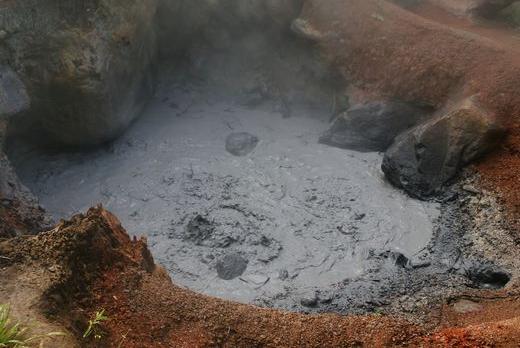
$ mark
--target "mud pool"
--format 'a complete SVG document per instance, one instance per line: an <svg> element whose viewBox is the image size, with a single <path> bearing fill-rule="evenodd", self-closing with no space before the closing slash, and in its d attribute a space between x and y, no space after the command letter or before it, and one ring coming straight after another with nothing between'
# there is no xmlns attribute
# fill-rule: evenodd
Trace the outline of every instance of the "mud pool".
<svg viewBox="0 0 520 348"><path fill-rule="evenodd" d="M23 181L40 199L42 204L55 219L66 218L99 203L118 215L129 233L137 235L146 234L156 261L166 267L175 283L203 293L237 301L287 308L313 307L332 302L336 290L345 288L349 284L376 283L378 278L393 279L395 270L406 264L421 264L421 258L431 239L439 212L438 204L411 199L388 184L380 171L381 155L377 153L363 153L339 149L318 144L319 135L328 127L329 112L304 105L293 105L291 117L284 117L274 103L268 102L253 107L246 105L238 98L213 95L204 88L164 80L154 99L148 106L143 116L117 141L101 149L86 153L49 153L19 146L15 159L17 170ZM259 139L251 153L237 157L225 149L228 135L245 131Z"/></svg>

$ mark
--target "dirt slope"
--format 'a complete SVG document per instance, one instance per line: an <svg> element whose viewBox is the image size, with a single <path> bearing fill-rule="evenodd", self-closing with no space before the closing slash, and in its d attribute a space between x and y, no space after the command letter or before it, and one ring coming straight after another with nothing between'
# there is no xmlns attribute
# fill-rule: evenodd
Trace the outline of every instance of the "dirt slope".
<svg viewBox="0 0 520 348"><path fill-rule="evenodd" d="M310 0L305 3L302 17L313 29L322 34L319 44L332 64L347 78L363 89L395 98L432 105L436 108L442 108L464 97L476 95L482 104L499 118L509 130L509 135L500 150L488 157L478 166L488 187L499 191L516 221L520 213L520 192L516 189L520 167L520 92L520 57L517 44L513 45L516 31L488 25L469 25L462 20L438 14L440 10L430 7L419 12L420 16L386 1L364 0L343 1L339 0Z"/></svg>
<svg viewBox="0 0 520 348"><path fill-rule="evenodd" d="M0 242L0 252L3 256L0 275L9 285L19 282L19 286L3 286L0 290L2 297L27 300L17 302L16 312L20 318L29 315L38 318L41 330L58 328L69 333L65 341L50 341L47 346L138 347L306 347L409 346L486 347L494 343L511 346L520 335L520 328L517 324L520 313L518 306L501 307L491 323L486 323L486 318L474 316L470 326L458 329L447 329L429 334L424 329L396 318L380 316L347 316L327 315L311 316L265 309L228 302L200 295L174 285L162 269L154 264L143 240L131 240L114 216L101 208L94 208L84 215L79 215L49 231L34 237L18 238ZM101 340L84 340L81 335L91 314L103 307L110 319L101 326L105 334ZM466 324L464 317L457 317L448 311L440 317L452 327ZM493 299L482 303L486 316L498 305Z"/></svg>

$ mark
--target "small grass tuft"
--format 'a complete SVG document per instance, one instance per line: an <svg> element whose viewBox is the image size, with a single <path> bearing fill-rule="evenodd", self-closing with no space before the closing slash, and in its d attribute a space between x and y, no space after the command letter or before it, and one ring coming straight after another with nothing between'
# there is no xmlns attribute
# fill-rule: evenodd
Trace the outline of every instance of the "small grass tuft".
<svg viewBox="0 0 520 348"><path fill-rule="evenodd" d="M101 309L100 311L97 311L89 321L88 326L83 335L83 338L87 338L89 337L93 334L95 339L101 339L103 335L102 330L101 332L100 326L103 322L109 319L105 314L105 309Z"/></svg>
<svg viewBox="0 0 520 348"><path fill-rule="evenodd" d="M28 333L29 327L23 325L19 322L13 322L10 317L10 307L6 304L0 304L0 348L25 348L34 347L38 341L40 346L42 346L42 341L47 338L58 336L63 336L64 334L60 332L52 332L47 334L30 336Z"/></svg>

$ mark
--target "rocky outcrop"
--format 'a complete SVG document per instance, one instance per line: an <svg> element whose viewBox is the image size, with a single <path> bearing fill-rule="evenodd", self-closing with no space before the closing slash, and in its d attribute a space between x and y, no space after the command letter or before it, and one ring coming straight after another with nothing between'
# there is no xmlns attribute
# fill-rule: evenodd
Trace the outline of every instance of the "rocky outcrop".
<svg viewBox="0 0 520 348"><path fill-rule="evenodd" d="M385 151L392 143L398 135L425 119L427 113L423 110L411 106L405 103L394 101L390 102L370 102L363 104L356 105L338 117L327 132L321 136L320 142L332 146L360 151Z"/></svg>
<svg viewBox="0 0 520 348"><path fill-rule="evenodd" d="M7 117L19 113L28 109L30 105L29 99L24 85L15 72L7 66L0 66L0 117Z"/></svg>
<svg viewBox="0 0 520 348"><path fill-rule="evenodd" d="M4 66L0 66L0 238L10 237L37 232L44 228L49 223L43 210L39 205L37 200L27 188L21 184L8 159L4 152L4 144L7 131L8 117L25 111L29 108L30 102L26 92L25 87L16 74L10 69Z"/></svg>
<svg viewBox="0 0 520 348"><path fill-rule="evenodd" d="M503 130L496 122L489 113L478 105L473 98L468 98L445 113L429 121L414 128L400 136L386 153L382 165L382 169L389 181L395 185L402 188L413 196L421 198L429 196L437 192L442 186L456 175L461 168L480 156L497 144L503 134Z"/></svg>
<svg viewBox="0 0 520 348"><path fill-rule="evenodd" d="M124 130L138 114L152 92L152 80L151 67L156 51L154 24L157 0L80 0L60 1L38 0L20 0L0 4L0 29L4 34L0 42L0 63L10 64L26 84L33 103L29 117L54 140L71 145L89 145L98 144L112 139Z"/></svg>

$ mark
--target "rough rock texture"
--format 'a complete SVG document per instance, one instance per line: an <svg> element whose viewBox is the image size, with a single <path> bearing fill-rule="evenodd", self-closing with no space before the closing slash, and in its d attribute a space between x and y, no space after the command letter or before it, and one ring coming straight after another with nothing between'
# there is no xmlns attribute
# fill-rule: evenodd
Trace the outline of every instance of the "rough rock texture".
<svg viewBox="0 0 520 348"><path fill-rule="evenodd" d="M370 91L408 102L420 101L440 109L454 97L462 98L477 95L482 106L497 116L508 130L509 135L495 152L479 162L478 167L483 176L483 182L490 190L497 191L503 198L512 216L520 222L520 193L516 190L520 165L520 95L517 91L520 78L520 57L518 53L519 46L514 32L495 27L490 30L444 14L426 15L422 12L415 14L387 1L364 0L352 0L347 2L339 0L320 1L308 0L305 4L300 19L305 21L321 38L318 44L324 55L351 83Z"/></svg>
<svg viewBox="0 0 520 348"><path fill-rule="evenodd" d="M462 167L474 160L495 146L503 133L502 129L488 112L476 104L471 97L444 114L414 128L400 136L386 153L382 165L383 172L393 184L404 189L413 196L424 197L436 193L442 185L454 177Z"/></svg>
<svg viewBox="0 0 520 348"><path fill-rule="evenodd" d="M446 0L429 0L430 2L439 6L454 14L463 16L482 15L487 16L493 14L512 3L514 0Z"/></svg>
<svg viewBox="0 0 520 348"><path fill-rule="evenodd" d="M7 158L0 149L0 238L11 237L26 234L39 232L43 228L49 223L44 211L39 205L37 200L27 188L20 183Z"/></svg>
<svg viewBox="0 0 520 348"><path fill-rule="evenodd" d="M415 125L426 117L426 113L422 110L410 106L404 103L398 102L371 102L364 104L355 106L339 116L334 122L331 127L320 139L321 143L333 146L360 151L385 151L399 134Z"/></svg>
<svg viewBox="0 0 520 348"><path fill-rule="evenodd" d="M88 145L102 143L119 135L136 116L152 91L151 65L156 51L154 25L157 0L74 0L68 1L23 0L3 2L0 6L0 28L6 35L0 42L0 64L9 64L20 76L27 86L32 102L31 119L37 122L54 140L73 145Z"/></svg>
<svg viewBox="0 0 520 348"><path fill-rule="evenodd" d="M24 85L15 72L7 66L0 66L0 117L7 117L26 110L30 107L30 102Z"/></svg>
<svg viewBox="0 0 520 348"><path fill-rule="evenodd" d="M40 207L37 200L32 194L19 180L12 167L10 162L4 152L4 145L7 132L8 122L8 117L24 111L28 108L30 103L23 84L18 78L14 72L8 68L0 66L0 238L11 237L24 234L38 232L47 225L48 221L44 212Z"/></svg>

